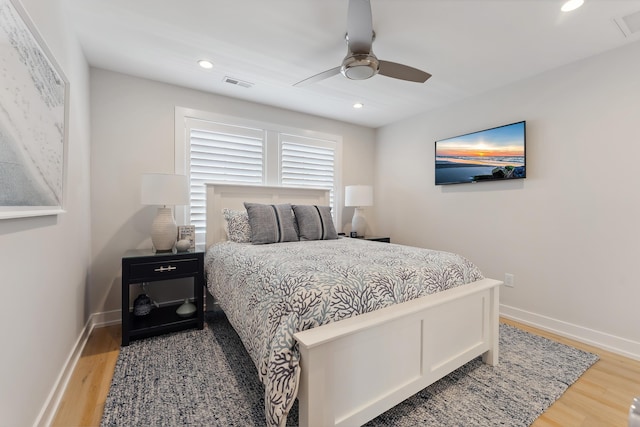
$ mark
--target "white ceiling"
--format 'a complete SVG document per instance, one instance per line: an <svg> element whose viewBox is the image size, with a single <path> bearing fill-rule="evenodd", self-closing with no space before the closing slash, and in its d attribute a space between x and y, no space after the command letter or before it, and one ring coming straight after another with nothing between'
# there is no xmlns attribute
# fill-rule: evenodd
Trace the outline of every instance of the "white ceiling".
<svg viewBox="0 0 640 427"><path fill-rule="evenodd" d="M402 63L431 73L433 77L423 84L406 82L378 75L363 81L351 81L339 75L307 87L292 87L294 83L340 64L346 52L345 37L348 0L65 0L71 25L76 29L86 57L92 66L214 93L372 127L377 127L484 92L599 53L639 40L640 32L626 37L614 19L640 11L640 0L585 0L584 6L570 13L560 12L561 0L371 0L375 39L374 51L380 59ZM253 83L250 89L223 82L225 76ZM215 63L212 70L201 69L195 62L203 57ZM364 109L356 110L351 106L356 100L365 103Z"/></svg>

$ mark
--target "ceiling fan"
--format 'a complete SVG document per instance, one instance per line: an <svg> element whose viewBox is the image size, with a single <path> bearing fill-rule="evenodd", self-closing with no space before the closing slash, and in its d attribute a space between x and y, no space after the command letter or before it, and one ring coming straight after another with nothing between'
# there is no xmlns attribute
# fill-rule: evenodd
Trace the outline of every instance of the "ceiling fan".
<svg viewBox="0 0 640 427"><path fill-rule="evenodd" d="M317 82L341 73L346 77L352 80L364 80L372 77L377 74L408 81L422 83L431 77L431 74L409 66L393 62L377 59L372 50L372 45L376 35L373 30L370 0L349 0L347 23L347 33L345 37L347 45L347 53L340 66L333 68L310 77L294 84L294 86L303 86Z"/></svg>

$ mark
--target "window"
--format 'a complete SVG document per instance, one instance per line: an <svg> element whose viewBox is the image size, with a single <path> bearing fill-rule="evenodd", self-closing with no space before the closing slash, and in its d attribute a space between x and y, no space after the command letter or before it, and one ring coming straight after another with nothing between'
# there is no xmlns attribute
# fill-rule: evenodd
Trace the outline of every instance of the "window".
<svg viewBox="0 0 640 427"><path fill-rule="evenodd" d="M282 186L298 186L331 189L330 204L334 208L335 168L336 144L332 141L325 141L315 138L298 137L294 135L280 134L281 165L280 170L281 182ZM335 221L335 212L333 212Z"/></svg>
<svg viewBox="0 0 640 427"><path fill-rule="evenodd" d="M206 214L205 208L206 198L204 183L209 182L222 182L256 184L262 184L264 180L263 165L264 153L264 132L257 129L246 128L196 120L186 120L189 138L188 145L188 169L184 172L189 176L190 188L189 224L196 226L196 235L200 234L199 242L204 242Z"/></svg>
<svg viewBox="0 0 640 427"><path fill-rule="evenodd" d="M177 222L196 226L196 240L198 244L204 243L206 229L205 182L223 182L240 184L296 186L331 189L330 203L333 208L336 190L340 187L339 177L341 146L341 137L276 125L252 122L247 120L180 108L176 108L176 173L186 174L190 181L190 206L176 210ZM339 211L334 207L333 214L336 225L340 223Z"/></svg>

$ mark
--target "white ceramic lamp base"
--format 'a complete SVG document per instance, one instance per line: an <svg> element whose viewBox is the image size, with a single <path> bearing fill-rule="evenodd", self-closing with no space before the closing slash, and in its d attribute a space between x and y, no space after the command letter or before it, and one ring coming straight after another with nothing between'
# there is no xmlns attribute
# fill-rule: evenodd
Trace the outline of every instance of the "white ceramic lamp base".
<svg viewBox="0 0 640 427"><path fill-rule="evenodd" d="M163 208L158 208L158 212L152 224L151 236L153 245L156 251L171 251L176 243L177 235L177 227L171 208L161 207Z"/></svg>
<svg viewBox="0 0 640 427"><path fill-rule="evenodd" d="M352 219L352 231L356 232L357 237L364 237L366 228L366 220L363 214L363 208L356 207L354 210L354 215Z"/></svg>

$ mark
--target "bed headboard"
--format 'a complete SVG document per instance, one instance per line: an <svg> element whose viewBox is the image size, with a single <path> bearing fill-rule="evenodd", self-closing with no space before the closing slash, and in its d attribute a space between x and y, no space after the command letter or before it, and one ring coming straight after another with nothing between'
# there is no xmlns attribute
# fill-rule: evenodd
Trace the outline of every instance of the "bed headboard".
<svg viewBox="0 0 640 427"><path fill-rule="evenodd" d="M224 229L224 218L222 212L224 208L239 210L244 209L244 201L250 202L270 204L289 203L293 204L322 205L328 206L330 202L330 190L325 189L290 187L245 185L206 183L206 248L215 243L226 240Z"/></svg>

